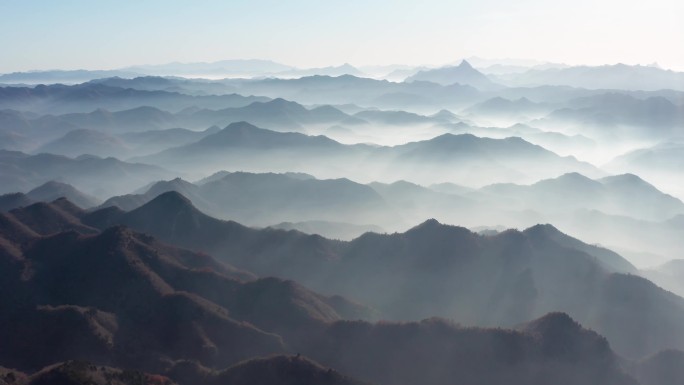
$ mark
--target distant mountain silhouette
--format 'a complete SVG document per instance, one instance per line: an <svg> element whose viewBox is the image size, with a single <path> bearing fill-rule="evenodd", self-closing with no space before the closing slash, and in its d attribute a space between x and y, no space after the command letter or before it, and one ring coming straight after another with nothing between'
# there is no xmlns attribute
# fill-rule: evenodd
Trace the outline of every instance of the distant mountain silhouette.
<svg viewBox="0 0 684 385"><path fill-rule="evenodd" d="M405 82L423 81L427 81L445 85L458 84L471 86L481 90L493 90L501 87L493 82L485 75L474 68L464 59L460 65L452 67L446 67L435 69L420 71L406 79Z"/></svg>
<svg viewBox="0 0 684 385"><path fill-rule="evenodd" d="M616 158L606 165L605 167L611 170L621 170L635 172L653 171L656 173L673 173L677 170L681 170L680 166L684 165L684 158L682 150L684 150L684 144L677 141L662 143L653 147L635 150L627 153Z"/></svg>
<svg viewBox="0 0 684 385"><path fill-rule="evenodd" d="M650 66L615 64L616 65L593 66L576 66L565 68L556 68L541 70L531 70L526 72L499 77L505 80L506 84L522 86L557 85L561 85L593 89L651 90L671 89L684 90L684 74Z"/></svg>
<svg viewBox="0 0 684 385"><path fill-rule="evenodd" d="M602 174L595 167L571 157L561 157L539 146L534 145L520 138L512 137L501 139L482 138L467 134L458 135L444 134L433 139L396 146L391 149L381 148L378 152L382 153L395 164L400 164L405 167L411 164L430 165L431 171L443 175L451 175L451 179L467 184L478 184L485 180L531 179L533 175L545 175L550 169L580 171L597 176ZM405 175L404 178L424 183L435 183L435 178L420 178L414 175Z"/></svg>
<svg viewBox="0 0 684 385"><path fill-rule="evenodd" d="M262 126L280 130L303 130L305 125L330 124L341 122L361 121L331 106L325 105L308 109L297 103L278 98L273 100L262 98L244 98L254 102L245 104L225 103L219 108L214 109L183 105L178 113L171 113L155 107L145 106L114 111L99 107L91 112L76 112L57 115L27 116L10 110L0 111L0 121L7 120L5 135L16 137L13 147L22 145L22 135L27 135L26 142L33 140L43 144L42 151L71 155L84 153L83 149L91 146L91 154L106 155L127 153L123 147L135 147L143 144L129 139L145 138L147 131L177 129L173 131L158 132L166 140L178 137L189 137L187 129L203 130L211 126L224 126L233 122L245 121ZM119 142L120 139L107 136L115 136L125 133L129 140L124 144ZM186 131L179 130L182 126Z"/></svg>
<svg viewBox="0 0 684 385"><path fill-rule="evenodd" d="M674 259L660 265L645 269L639 273L645 277L654 282L660 286L681 296L684 296L684 259Z"/></svg>
<svg viewBox="0 0 684 385"><path fill-rule="evenodd" d="M392 147L361 145L344 145L323 136L308 136L296 133L280 133L258 128L245 122L231 124L219 132L194 143L136 159L142 162L189 170L203 169L214 172L223 164L231 164L233 168L256 172L267 170L278 172L297 170L330 178L339 173L358 172L360 177L375 178L380 175L385 179L406 179L421 183L435 183L434 175L440 175L445 180L456 180L466 184L480 184L484 181L538 180L552 172L564 172L579 171L595 177L604 175L593 166L571 157L561 157L545 149L515 137L503 139L480 138L469 134L459 135L445 134L432 139ZM337 165L333 170L346 170L331 175L331 167L321 167L321 163ZM277 153L278 161L272 156Z"/></svg>
<svg viewBox="0 0 684 385"><path fill-rule="evenodd" d="M65 198L77 206L83 208L90 208L99 204L98 199L88 195L78 190L69 184L54 181L50 181L33 189L26 194L28 198L34 201L50 202L62 197Z"/></svg>
<svg viewBox="0 0 684 385"><path fill-rule="evenodd" d="M418 81L397 83L388 81L345 75L335 77L316 75L293 79L265 79L245 81L241 80L226 80L222 83L236 87L238 92L244 95L261 95L273 98L283 98L305 104L328 104L332 105L352 103L358 105L379 107L387 109L429 108L446 109L460 108L470 105L481 97L479 91L474 87L467 85L453 84L458 81L451 81L448 86L430 82ZM411 100L420 102L415 105Z"/></svg>
<svg viewBox="0 0 684 385"><path fill-rule="evenodd" d="M123 70L50 70L48 71L39 71L17 72L0 75L0 83L13 84L51 84L55 83L68 84L80 83L99 78L115 76L124 77L130 77L137 76L139 73Z"/></svg>
<svg viewBox="0 0 684 385"><path fill-rule="evenodd" d="M680 200L660 191L634 174L624 174L593 180L578 173L569 173L553 179L546 179L527 186L511 184L497 184L484 187L478 191L492 196L486 200L495 204L504 205L509 208L532 209L549 213L561 211L569 212L579 209L588 209L599 210L607 214L624 215L639 219L652 220L665 220L677 214L684 213L684 204Z"/></svg>
<svg viewBox="0 0 684 385"><path fill-rule="evenodd" d="M61 84L45 85L40 84L34 87L0 87L0 109L11 109L41 113L60 114L76 112L81 113L90 112L99 108L110 110L123 110L137 108L141 106L148 106L166 110L179 110L193 105L202 108L220 108L244 106L256 101L264 101L268 99L257 97L245 97L237 94L194 96L175 92L159 91L147 91L130 88L113 87L96 83L85 83L71 86Z"/></svg>
<svg viewBox="0 0 684 385"><path fill-rule="evenodd" d="M635 370L635 378L639 380L642 384L655 385L664 385L678 383L684 376L684 352L676 350L667 350L658 353L640 362Z"/></svg>
<svg viewBox="0 0 684 385"><path fill-rule="evenodd" d="M218 177L203 181L197 185L178 179L154 184L143 194L124 195L108 199L101 207L116 206L125 210L135 209L167 191L176 191L188 198L201 210L220 218L236 220L245 223L263 226L285 221L349 221L362 224L364 220L370 223L385 222L392 219L393 215L386 203L372 188L345 179L323 180L312 178L302 178L294 174L256 174L240 173L225 173Z"/></svg>
<svg viewBox="0 0 684 385"><path fill-rule="evenodd" d="M205 168L210 167L215 171L220 170L219 165L224 164L230 159L235 165L251 163L252 167L245 167L246 171L270 162L269 158L263 159L266 153L278 152L284 154L280 168L288 167L291 161L300 162L307 158L309 162L317 157L334 155L345 150L345 146L324 136L308 136L303 134L290 132L284 133L258 128L246 122L237 122L229 125L220 131L207 136L196 142L167 150L151 155L134 159L141 161L167 165L171 167L186 169L201 167ZM282 171L276 168L272 171Z"/></svg>
<svg viewBox="0 0 684 385"><path fill-rule="evenodd" d="M0 176L0 193L5 193L29 190L40 184L53 180L70 184L83 191L96 195L108 195L127 192L134 186L140 186L155 180L163 179L172 176L170 172L155 166L123 162L113 158L101 158L93 156L83 156L76 158L47 154L30 155L19 152L13 152L0 150L0 166L4 171Z"/></svg>
<svg viewBox="0 0 684 385"><path fill-rule="evenodd" d="M230 94L235 92L235 87L219 83L220 82L203 81L192 79L185 79L177 77L168 78L157 76L138 76L140 77L128 78L116 77L98 78L90 82L114 87L129 88L146 91L157 91L176 92L195 96L208 95L217 95Z"/></svg>
<svg viewBox="0 0 684 385"><path fill-rule="evenodd" d="M336 123L349 118L350 116L330 106L308 109L297 103L279 98L266 102L255 102L247 106L236 108L228 108L220 110L200 110L179 118L186 126L190 125L194 127L199 126L205 127L212 125L224 126L234 122L246 121L259 126L282 130L301 130L303 125L308 124Z"/></svg>
<svg viewBox="0 0 684 385"><path fill-rule="evenodd" d="M199 140L220 130L217 126L213 126L202 131L196 131L180 128L175 128L156 130L151 130L140 132L133 132L121 134L117 137L125 142L128 147L131 148L133 154L140 156L155 153L163 150L188 144Z"/></svg>
<svg viewBox="0 0 684 385"><path fill-rule="evenodd" d="M49 153L74 157L85 154L97 154L101 156L116 156L120 157L125 156L131 151L124 142L110 135L96 130L79 129L70 132L59 138L43 145L36 150L37 153Z"/></svg>
<svg viewBox="0 0 684 385"><path fill-rule="evenodd" d="M554 111L541 121L556 124L571 124L588 126L580 128L593 136L616 137L633 137L639 139L664 139L677 134L677 130L684 122L684 107L676 104L662 96L641 98L620 93L612 92L576 99L569 102L567 107Z"/></svg>
<svg viewBox="0 0 684 385"><path fill-rule="evenodd" d="M332 66L319 68L301 69L293 69L275 74L276 76L283 77L299 77L319 75L320 76L335 76L350 75L364 77L364 73L355 67L348 63L337 66Z"/></svg>
<svg viewBox="0 0 684 385"><path fill-rule="evenodd" d="M192 75L189 77L214 77L219 76L223 77L238 76L261 76L294 69L293 67L283 64L268 60L250 59L236 59L232 60L223 60L212 62L205 62L183 63L175 62L163 64L137 66L126 68L126 70L134 71L147 74L163 76L175 76Z"/></svg>
<svg viewBox="0 0 684 385"><path fill-rule="evenodd" d="M225 146L243 148L278 148L282 146L303 147L307 147L316 148L320 146L327 147L332 147L337 145L337 143L327 138L320 136L316 137L312 137L296 133L278 133L260 128L245 122L237 122L229 125L225 128L218 132L202 139L195 144L188 145L186 148L190 149L194 146L198 147L202 146L225 147ZM179 151L177 148L170 151Z"/></svg>

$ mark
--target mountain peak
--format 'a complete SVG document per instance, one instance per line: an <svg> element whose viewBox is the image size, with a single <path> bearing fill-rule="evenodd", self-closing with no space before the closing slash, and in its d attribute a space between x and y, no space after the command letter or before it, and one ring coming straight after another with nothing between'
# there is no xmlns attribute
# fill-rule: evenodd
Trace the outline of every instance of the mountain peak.
<svg viewBox="0 0 684 385"><path fill-rule="evenodd" d="M579 172L568 172L556 178L556 179L561 180L570 180L583 181L592 180Z"/></svg>
<svg viewBox="0 0 684 385"><path fill-rule="evenodd" d="M214 134L208 136L201 140L208 138L216 136L214 135L219 135L232 132L239 132L246 133L250 131L256 131L261 129L245 121L240 121L231 123L227 126L218 132Z"/></svg>
<svg viewBox="0 0 684 385"><path fill-rule="evenodd" d="M470 63L465 59L463 59L459 65L458 67L462 69L474 69Z"/></svg>
<svg viewBox="0 0 684 385"><path fill-rule="evenodd" d="M180 193L176 191L168 191L163 193L162 193L148 203L149 204L161 205L170 208L181 208L192 204L190 200Z"/></svg>

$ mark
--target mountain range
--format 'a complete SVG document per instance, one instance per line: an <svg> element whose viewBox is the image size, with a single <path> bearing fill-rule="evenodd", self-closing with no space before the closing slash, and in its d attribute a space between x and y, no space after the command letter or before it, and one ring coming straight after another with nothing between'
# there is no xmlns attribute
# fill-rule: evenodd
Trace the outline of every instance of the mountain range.
<svg viewBox="0 0 684 385"><path fill-rule="evenodd" d="M602 173L589 164L570 157L560 157L549 151L518 138L494 139L476 137L472 135L459 135L445 134L432 139L391 147L360 145L344 145L322 136L308 136L296 133L280 133L258 128L245 122L231 124L222 130L206 137L197 142L132 160L186 171L203 170L208 173L221 170L225 164L231 164L235 169L254 172L269 171L283 172L296 171L329 178L355 170L362 174L357 178L383 181L405 179L421 183L434 182L435 175L442 180L458 180L465 184L475 185L497 180L531 180L548 175L550 169L576 171L598 177ZM278 154L277 162L267 160L266 154Z"/></svg>
<svg viewBox="0 0 684 385"><path fill-rule="evenodd" d="M331 241L321 237L268 229L256 230L211 218L195 209L188 200L176 192L168 192L128 213L115 209L103 209L87 215L83 221L89 226L103 228L116 224L122 224L188 248L204 250L234 265L261 275L275 275L294 280L324 292L341 294L377 308L384 316L397 319L414 319L432 315L443 315L468 324L510 326L553 310L565 311L606 336L619 353L631 357L642 357L665 348L684 346L684 336L677 333L677 319L684 316L684 300L633 274L637 270L623 258L602 248L579 243L550 226L535 226L522 232L512 230L493 235L479 235L462 228L442 225L432 219L404 233L384 235L369 233L350 242ZM630 298L644 298L650 308L648 318L637 308L645 304L634 302L619 303L621 293L630 293ZM629 321L613 322L623 311L630 315ZM667 320L668 327L650 325L656 320ZM388 285L397 289L391 291L381 290ZM420 277L432 277L428 282ZM632 338L638 332L638 341Z"/></svg>
<svg viewBox="0 0 684 385"><path fill-rule="evenodd" d="M107 373L110 379L121 381L131 377L167 382L211 384L227 381L255 383L256 379L319 378L312 383L360 383L336 371L373 383L425 384L470 383L472 377L489 384L518 383L659 384L652 367L668 368L672 373L678 361L665 353L629 365L611 350L617 338L619 349L636 334L618 332L640 323L603 321L621 327L606 338L583 328L565 313L550 313L508 329L465 328L445 320L435 319L403 323L340 320L373 317L372 310L337 296L319 295L293 282L275 278L261 278L200 253L165 244L148 235L117 226L99 232L86 225L65 221L65 215L50 220L50 228L63 227L57 233L29 220L34 209L29 207L1 215L0 257L3 291L0 300L6 310L1 318L0 339L8 349L0 357L3 378L24 381L69 378L72 383L98 383L96 373ZM165 193L139 210L119 216L120 220L181 242L204 242L186 232L193 227L225 244L248 242L253 235L273 237L272 248L282 248L293 237L332 242L318 237L279 230L252 230L201 215L178 193ZM341 272L366 260L363 245L386 238L384 250L392 250L393 239L403 239L410 250L424 250L416 275L435 267L448 268L445 250L455 251L472 248L467 230L427 222L404 234L366 236L350 244L336 242L342 250L351 246L359 257L325 258L309 268L334 263ZM531 265L554 270L557 263L564 261L557 274L580 273L569 266L589 268L595 259L607 260L594 248L594 258L567 243L573 240L549 227L542 226L520 233L478 238L487 249L523 236L546 256ZM613 284L621 285L674 304L682 300L649 287L648 281L610 272L602 300L616 305L620 298L609 296ZM86 213L63 199L46 205L82 221L110 218L113 211ZM258 358L238 363L244 357L292 352L300 352L305 356ZM639 352L652 345L641 345L654 335L650 332L627 346ZM248 258L241 260L261 270L276 268ZM41 341L63 341L69 349L58 349ZM397 271L401 264L376 261ZM399 261L407 261L408 254L392 252ZM257 254L260 261L267 257L267 247ZM175 225L159 215L176 216ZM509 295L525 297L522 287ZM181 331L183 339L166 338ZM436 240L461 245L455 249ZM569 248L558 255L560 243ZM120 365L129 368L129 372L113 368ZM72 359L94 361L80 364ZM573 294L565 290L555 295ZM173 231L160 230L160 224ZM484 262L485 270L494 267Z"/></svg>
<svg viewBox="0 0 684 385"><path fill-rule="evenodd" d="M672 89L684 91L684 74L651 66L616 64L615 65L593 66L578 66L563 68L535 69L515 74L499 75L497 79L507 85L527 86L544 85L562 85L582 88L595 89L648 90Z"/></svg>
<svg viewBox="0 0 684 385"><path fill-rule="evenodd" d="M28 191L36 186L52 180L70 184L85 192L94 196L109 196L118 192L122 194L128 192L132 188L141 186L157 180L170 178L173 173L155 166L123 162L114 158L102 158L91 155L84 155L74 158L50 154L44 154L30 155L19 152L0 150L0 167L4 170L0 177L0 193L10 193L20 191Z"/></svg>
<svg viewBox="0 0 684 385"><path fill-rule="evenodd" d="M89 112L97 109L120 110L136 108L142 106L148 106L173 111L178 111L191 106L196 106L202 108L225 108L231 106L244 106L256 101L264 101L264 98L252 97L247 97L235 94L198 96L188 95L176 92L160 91L147 91L130 88L114 87L96 83L83 83L69 86L60 84L44 85L40 84L33 87L0 87L0 109L12 109L22 111L28 111L45 114L60 114L78 112Z"/></svg>
<svg viewBox="0 0 684 385"><path fill-rule="evenodd" d="M474 68L464 59L458 66L426 70L422 70L407 78L405 82L426 81L446 85L458 84L470 86L480 90L486 91L495 90L502 87L494 83L485 75Z"/></svg>
<svg viewBox="0 0 684 385"><path fill-rule="evenodd" d="M0 385L179 385L260 384L415 385L671 385L684 383L684 264L680 254L684 244L684 180L681 176L684 111L682 73L651 66L578 66L513 59L488 60L475 57L438 67L410 65L295 67L267 60L228 60L209 63L172 63L107 70L29 71L0 76Z"/></svg>

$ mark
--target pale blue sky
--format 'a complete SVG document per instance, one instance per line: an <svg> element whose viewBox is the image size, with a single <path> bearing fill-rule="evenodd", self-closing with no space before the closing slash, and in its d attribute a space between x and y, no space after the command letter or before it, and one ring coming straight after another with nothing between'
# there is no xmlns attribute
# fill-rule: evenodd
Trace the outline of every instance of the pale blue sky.
<svg viewBox="0 0 684 385"><path fill-rule="evenodd" d="M644 64L657 62L664 67L684 70L684 0L585 0L563 1L539 0L489 0L469 1L425 0L421 1L383 0L245 0L205 1L143 0L78 0L0 0L0 72L40 69L107 69L139 64L157 64L174 61L189 62L244 58L268 59L303 67L335 65L347 62L357 65L382 64L443 64L473 55L488 58L526 58L578 64Z"/></svg>

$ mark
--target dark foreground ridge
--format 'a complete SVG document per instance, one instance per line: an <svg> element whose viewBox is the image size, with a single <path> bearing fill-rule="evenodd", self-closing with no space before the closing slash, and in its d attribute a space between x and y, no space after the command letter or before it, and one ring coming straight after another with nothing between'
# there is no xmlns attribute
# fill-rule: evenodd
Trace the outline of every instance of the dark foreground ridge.
<svg viewBox="0 0 684 385"><path fill-rule="evenodd" d="M249 383L358 384L362 381L378 384L572 384L659 385L663 378L653 375L653 367L667 367L672 379L681 354L666 353L628 364L614 352L605 337L584 328L566 313L555 312L513 328L469 328L436 317L414 322L373 322L387 311L386 305L374 310L339 296L319 294L289 279L260 278L243 267L235 267L204 253L173 246L125 227L115 226L100 231L83 220L106 217L111 211L88 213L62 199L0 214L0 306L5 310L0 317L0 361L2 382L26 384L62 383L75 384L111 383L198 384ZM385 236L370 233L352 242L341 242L291 231L250 229L235 223L219 221L200 213L179 193L166 193L130 214L116 209L107 221L139 226L147 220L160 225L146 227L145 231L171 237L183 232L203 231L208 242L213 236L228 239L233 251L247 247L256 239L266 247L250 255L268 258L298 254L272 251L288 244L295 250L323 245L304 257L319 269L329 264L348 270L362 261L345 262L354 255L364 257L364 243L378 243L403 263L393 266L388 259L379 262L394 269L411 267L416 274L436 263L441 269L468 266L469 258L484 258L481 249L507 245L509 251L521 239L531 247L546 250L554 245L528 239L524 232L506 232L490 238L430 220L405 233ZM628 276L610 274L597 267L599 275L631 285ZM591 263L593 257L575 251L567 256ZM42 222L36 222L35 212L53 213ZM416 252L424 257L405 265ZM353 294L340 280L337 287ZM535 235L553 233L552 227ZM455 250L468 250L461 257Z"/></svg>

